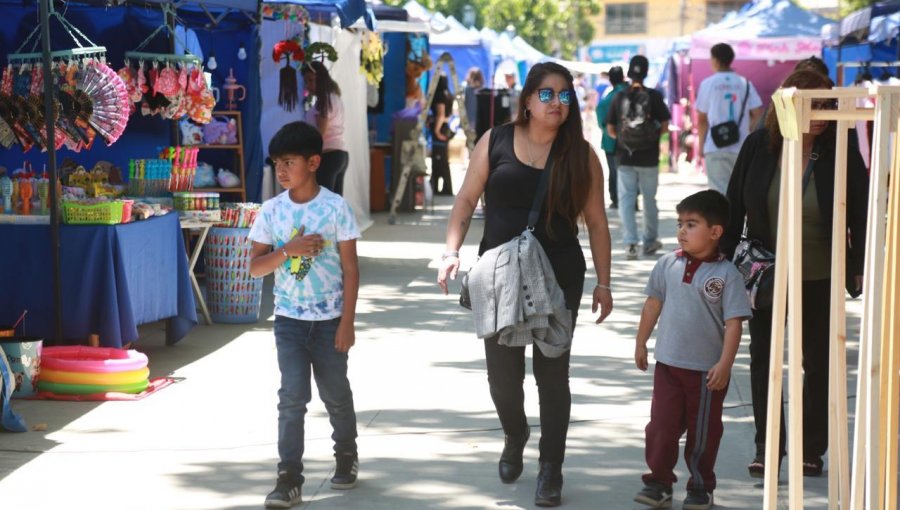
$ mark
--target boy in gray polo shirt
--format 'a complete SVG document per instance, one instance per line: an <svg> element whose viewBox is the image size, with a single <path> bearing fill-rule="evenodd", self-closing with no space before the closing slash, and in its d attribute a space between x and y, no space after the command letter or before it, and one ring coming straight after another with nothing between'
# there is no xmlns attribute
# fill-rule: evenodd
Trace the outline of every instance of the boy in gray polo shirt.
<svg viewBox="0 0 900 510"><path fill-rule="evenodd" d="M656 362L650 420L645 430L645 456L650 472L642 476L644 487L633 499L654 508L668 508L671 504L680 437L688 431L684 455L690 473L683 508L687 510L707 509L711 507L716 483L714 465L723 429L721 417L723 402L729 385L731 368L740 342L743 321L751 317L751 309L741 275L733 264L720 254L718 247L729 212L728 200L718 191L706 190L687 197L677 207L679 249L661 257L652 272L645 291L648 296L643 308L636 340L635 361L638 368L646 371L648 367L647 341L659 320L655 353Z"/></svg>

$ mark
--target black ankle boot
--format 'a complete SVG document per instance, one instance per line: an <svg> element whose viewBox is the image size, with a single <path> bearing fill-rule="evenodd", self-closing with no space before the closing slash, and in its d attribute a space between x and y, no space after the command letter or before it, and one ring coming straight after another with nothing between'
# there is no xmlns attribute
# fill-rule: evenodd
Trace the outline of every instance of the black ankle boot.
<svg viewBox="0 0 900 510"><path fill-rule="evenodd" d="M549 462L541 462L536 484L535 505L543 507L555 507L561 505L561 491L563 483L563 477L561 471L561 464Z"/></svg>
<svg viewBox="0 0 900 510"><path fill-rule="evenodd" d="M513 483L518 479L523 470L523 452L528 440L530 436L530 427L526 427L524 436L516 437L505 435L505 445L498 465L499 477L503 483Z"/></svg>

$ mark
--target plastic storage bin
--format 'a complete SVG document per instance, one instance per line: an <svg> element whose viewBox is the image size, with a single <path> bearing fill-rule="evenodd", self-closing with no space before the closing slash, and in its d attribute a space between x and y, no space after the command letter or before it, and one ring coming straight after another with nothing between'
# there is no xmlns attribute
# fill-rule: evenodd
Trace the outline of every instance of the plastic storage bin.
<svg viewBox="0 0 900 510"><path fill-rule="evenodd" d="M215 323L254 323L258 321L263 287L263 279L250 277L249 266L251 251L251 242L248 238L249 228L233 228L215 227L210 229L204 248L204 259L206 274L206 299L211 318Z"/></svg>

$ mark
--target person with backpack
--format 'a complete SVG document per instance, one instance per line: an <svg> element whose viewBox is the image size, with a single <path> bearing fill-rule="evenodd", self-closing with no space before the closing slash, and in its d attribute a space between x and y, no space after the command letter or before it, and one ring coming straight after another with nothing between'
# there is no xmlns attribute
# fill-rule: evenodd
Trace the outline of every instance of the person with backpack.
<svg viewBox="0 0 900 510"><path fill-rule="evenodd" d="M643 193L644 213L643 253L649 257L663 247L658 238L658 212L656 197L658 183L660 149L659 144L661 134L667 131L671 115L660 92L645 87L643 83L647 76L649 63L644 55L635 55L630 61L627 76L633 81L628 88L617 93L606 116L606 128L609 135L616 140L616 150L619 214L622 221L627 260L634 260L638 258L637 246L638 242L635 208L638 192Z"/></svg>
<svg viewBox="0 0 900 510"><path fill-rule="evenodd" d="M710 50L710 59L714 74L704 79L700 85L696 101L699 142L700 150L705 162L709 188L724 194L727 190L733 168L744 140L750 132L750 127L755 125L763 112L762 101L750 80L734 72L730 67L736 55L731 46L725 43L717 43Z"/></svg>

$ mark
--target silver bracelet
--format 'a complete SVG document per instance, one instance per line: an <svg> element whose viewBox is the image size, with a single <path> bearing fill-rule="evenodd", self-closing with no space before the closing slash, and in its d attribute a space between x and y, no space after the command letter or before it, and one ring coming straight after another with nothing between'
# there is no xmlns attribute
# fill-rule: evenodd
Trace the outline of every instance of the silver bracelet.
<svg viewBox="0 0 900 510"><path fill-rule="evenodd" d="M444 251L441 256L441 260L444 260L451 257L458 258L459 258L459 251L455 250L450 250L452 251Z"/></svg>
<svg viewBox="0 0 900 510"><path fill-rule="evenodd" d="M595 287L611 291L611 286L598 283L597 283Z"/></svg>

